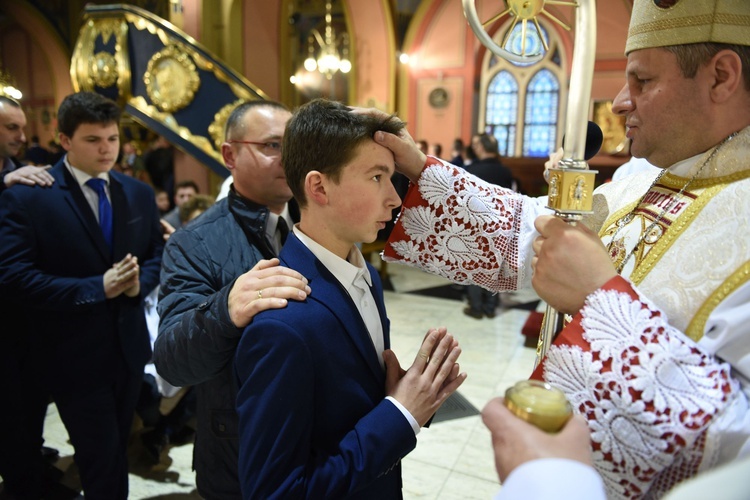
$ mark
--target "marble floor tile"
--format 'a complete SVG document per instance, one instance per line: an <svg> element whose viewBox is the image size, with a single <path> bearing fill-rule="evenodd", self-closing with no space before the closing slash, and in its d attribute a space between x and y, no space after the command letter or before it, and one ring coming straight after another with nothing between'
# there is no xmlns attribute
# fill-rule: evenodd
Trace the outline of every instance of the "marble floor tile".
<svg viewBox="0 0 750 500"><path fill-rule="evenodd" d="M492 481L487 481L453 470L448 476L437 498L440 500L487 500L493 498L500 488L499 484L496 480Z"/></svg>

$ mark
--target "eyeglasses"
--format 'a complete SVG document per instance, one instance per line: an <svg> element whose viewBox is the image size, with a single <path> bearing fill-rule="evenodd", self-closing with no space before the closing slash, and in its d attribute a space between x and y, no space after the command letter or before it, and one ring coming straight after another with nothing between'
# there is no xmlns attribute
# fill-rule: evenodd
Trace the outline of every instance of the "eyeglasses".
<svg viewBox="0 0 750 500"><path fill-rule="evenodd" d="M282 146L280 142L273 141L265 142L234 140L233 140L228 141L228 143L233 144L247 144L261 146L261 152L267 156L280 156Z"/></svg>

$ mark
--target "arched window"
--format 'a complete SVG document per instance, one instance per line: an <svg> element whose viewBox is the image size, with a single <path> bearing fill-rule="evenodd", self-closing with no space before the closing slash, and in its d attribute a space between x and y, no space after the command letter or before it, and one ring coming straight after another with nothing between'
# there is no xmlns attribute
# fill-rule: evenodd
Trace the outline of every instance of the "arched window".
<svg viewBox="0 0 750 500"><path fill-rule="evenodd" d="M499 151L502 156L513 156L515 149L518 94L518 83L511 73L507 71L500 71L491 82L488 89L487 106L486 110L487 116L486 132L495 136L498 141Z"/></svg>
<svg viewBox="0 0 750 500"><path fill-rule="evenodd" d="M501 156L525 156L544 157L554 150L559 142L561 109L559 105L564 97L560 83L564 77L561 61L560 43L553 30L551 37L540 21L540 28L549 48L541 62L533 64L517 64L499 58L488 51L483 65L481 87L479 129L495 135L498 140ZM542 52L543 48L536 31L533 27L526 32L525 50L527 54ZM509 36L505 48L519 53L523 44L522 27L518 23ZM495 36L497 44L504 35L506 30L500 29Z"/></svg>
<svg viewBox="0 0 750 500"><path fill-rule="evenodd" d="M560 87L558 81L552 72L547 69L540 69L528 83L526 95L526 106L524 120L523 156L531 156L536 157L545 156L555 149L558 109Z"/></svg>

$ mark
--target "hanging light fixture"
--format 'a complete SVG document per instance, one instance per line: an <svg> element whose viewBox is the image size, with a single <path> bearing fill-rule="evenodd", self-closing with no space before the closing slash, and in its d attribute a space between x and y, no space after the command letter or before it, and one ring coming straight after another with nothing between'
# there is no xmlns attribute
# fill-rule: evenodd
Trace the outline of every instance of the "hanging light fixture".
<svg viewBox="0 0 750 500"><path fill-rule="evenodd" d="M4 72L0 71L0 95L11 99L16 101L20 101L23 95L21 91L16 88L13 84L13 79L9 73Z"/></svg>
<svg viewBox="0 0 750 500"><path fill-rule="evenodd" d="M352 67L349 57L349 37L347 33L342 33L337 36L332 25L332 9L331 0L326 0L325 28L323 36L317 29L313 28L308 39L308 56L304 63L305 70L312 72L316 70L325 75L330 80L337 71L348 73ZM317 59L315 55L315 45L316 41L319 48Z"/></svg>

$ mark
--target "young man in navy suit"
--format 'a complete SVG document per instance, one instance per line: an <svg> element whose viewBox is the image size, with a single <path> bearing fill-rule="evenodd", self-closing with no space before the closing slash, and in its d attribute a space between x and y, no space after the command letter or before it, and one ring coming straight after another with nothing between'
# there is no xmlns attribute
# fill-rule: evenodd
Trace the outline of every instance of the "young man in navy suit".
<svg viewBox="0 0 750 500"><path fill-rule="evenodd" d="M466 378L456 363L460 352L457 341L442 328L429 331L412 366L404 373L390 348L388 319L385 313L382 286L377 272L364 259L355 243L373 241L401 202L390 180L395 168L392 152L374 143L372 136L378 129L396 133L403 125L399 120L384 121L352 113L340 103L319 99L302 106L288 123L282 147L282 161L288 183L301 209L301 218L280 253L281 264L304 274L314 292L303 302L290 301L284 310L271 310L258 314L245 330L237 350L235 368L241 385L236 403L240 421L240 451L239 470L244 498L401 498L401 459L416 446L416 433Z"/></svg>
<svg viewBox="0 0 750 500"><path fill-rule="evenodd" d="M111 170L119 153L119 109L115 103L95 93L83 92L67 96L58 109L58 129L66 156L49 171L55 181L50 187L19 186L6 190L0 198L0 289L0 298L25 307L43 383L51 393L72 442L86 499L126 499L128 492L127 444L144 367L151 354L142 301L143 295L157 285L163 244L153 192L148 185Z"/></svg>

